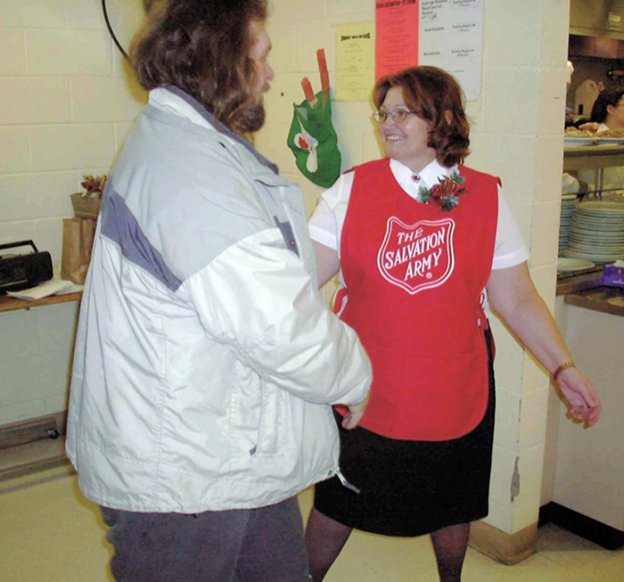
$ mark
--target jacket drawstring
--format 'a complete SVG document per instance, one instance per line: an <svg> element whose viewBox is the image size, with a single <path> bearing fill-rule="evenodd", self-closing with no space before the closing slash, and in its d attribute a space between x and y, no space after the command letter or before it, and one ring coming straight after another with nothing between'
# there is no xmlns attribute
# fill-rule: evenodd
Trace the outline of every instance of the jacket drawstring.
<svg viewBox="0 0 624 582"><path fill-rule="evenodd" d="M348 489L357 494L361 493L361 491L356 487L350 483L348 481L341 472L339 468L336 473L336 475L340 481L343 486Z"/></svg>

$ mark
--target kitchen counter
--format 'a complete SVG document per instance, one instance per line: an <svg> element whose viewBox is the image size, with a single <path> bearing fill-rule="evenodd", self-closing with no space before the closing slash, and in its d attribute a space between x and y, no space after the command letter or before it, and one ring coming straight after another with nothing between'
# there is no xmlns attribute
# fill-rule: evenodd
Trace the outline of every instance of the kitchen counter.
<svg viewBox="0 0 624 582"><path fill-rule="evenodd" d="M556 295L566 295L597 287L601 285L604 270L603 267L594 267L594 268L575 273L561 274L557 275L557 280Z"/></svg>
<svg viewBox="0 0 624 582"><path fill-rule="evenodd" d="M621 386L624 375L624 359L621 354L621 345L624 334L624 288L598 286L561 295L557 299L557 322L576 364L597 387L603 404L601 420L587 431L581 424L570 422L566 406L553 406L555 418L548 417L557 433L556 457L552 498L561 525L610 549L616 549L624 545L624 457L621 453L624 430L620 411L624 410L624 391Z"/></svg>
<svg viewBox="0 0 624 582"><path fill-rule="evenodd" d="M609 314L623 316L624 318L624 288L600 286L571 293L566 295L565 302L567 304L594 310Z"/></svg>
<svg viewBox="0 0 624 582"><path fill-rule="evenodd" d="M565 295L565 304L572 305L605 313L624 317L624 288L603 286L602 281L603 267L598 267L579 274L558 276L556 296Z"/></svg>

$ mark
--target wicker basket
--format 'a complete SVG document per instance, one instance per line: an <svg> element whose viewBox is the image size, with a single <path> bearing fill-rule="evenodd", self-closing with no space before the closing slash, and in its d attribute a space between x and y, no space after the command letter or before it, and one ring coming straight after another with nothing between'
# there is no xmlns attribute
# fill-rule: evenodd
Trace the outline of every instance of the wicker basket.
<svg viewBox="0 0 624 582"><path fill-rule="evenodd" d="M75 193L70 196L75 216L79 218L84 218L97 220L100 211L101 199L99 198L83 196L81 193Z"/></svg>

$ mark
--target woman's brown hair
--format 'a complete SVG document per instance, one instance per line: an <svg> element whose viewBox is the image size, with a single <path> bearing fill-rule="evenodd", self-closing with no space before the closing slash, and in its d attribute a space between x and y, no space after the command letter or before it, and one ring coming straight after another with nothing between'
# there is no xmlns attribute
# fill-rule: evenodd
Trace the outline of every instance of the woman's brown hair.
<svg viewBox="0 0 624 582"><path fill-rule="evenodd" d="M616 86L604 90L599 93L593 105L591 113L591 121L593 122L604 123L609 115L608 106L610 105L614 107L618 105L624 95L624 87Z"/></svg>
<svg viewBox="0 0 624 582"><path fill-rule="evenodd" d="M428 146L436 150L438 161L448 168L463 160L469 153L469 124L463 107L464 95L458 83L451 75L439 68L430 66L418 66L406 69L394 75L387 76L378 80L373 91L373 101L378 110L381 107L389 90L395 87L401 88L406 106L431 125Z"/></svg>
<svg viewBox="0 0 624 582"><path fill-rule="evenodd" d="M251 30L251 21L265 21L267 14L267 0L155 0L151 3L144 27L133 40L130 55L140 83L147 90L172 85L181 89L196 99L221 122L233 131L241 134L247 132L244 112L255 102L251 91L255 81L255 66L249 54L254 40Z"/></svg>

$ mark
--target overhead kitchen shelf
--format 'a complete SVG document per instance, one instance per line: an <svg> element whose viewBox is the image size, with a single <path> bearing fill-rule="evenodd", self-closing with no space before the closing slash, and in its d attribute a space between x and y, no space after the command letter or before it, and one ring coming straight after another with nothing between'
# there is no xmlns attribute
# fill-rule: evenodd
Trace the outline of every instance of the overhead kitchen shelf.
<svg viewBox="0 0 624 582"><path fill-rule="evenodd" d="M575 35L601 37L624 40L624 0L570 0L570 34Z"/></svg>
<svg viewBox="0 0 624 582"><path fill-rule="evenodd" d="M603 169L611 167L624 166L624 146L603 146L592 145L588 146L578 146L564 147L563 172L588 169L594 170L595 174L594 184L596 193L601 194L603 187Z"/></svg>
<svg viewBox="0 0 624 582"><path fill-rule="evenodd" d="M564 147L564 171L586 169L595 169L618 166L624 166L624 146L605 146L590 145L588 146L580 146Z"/></svg>

